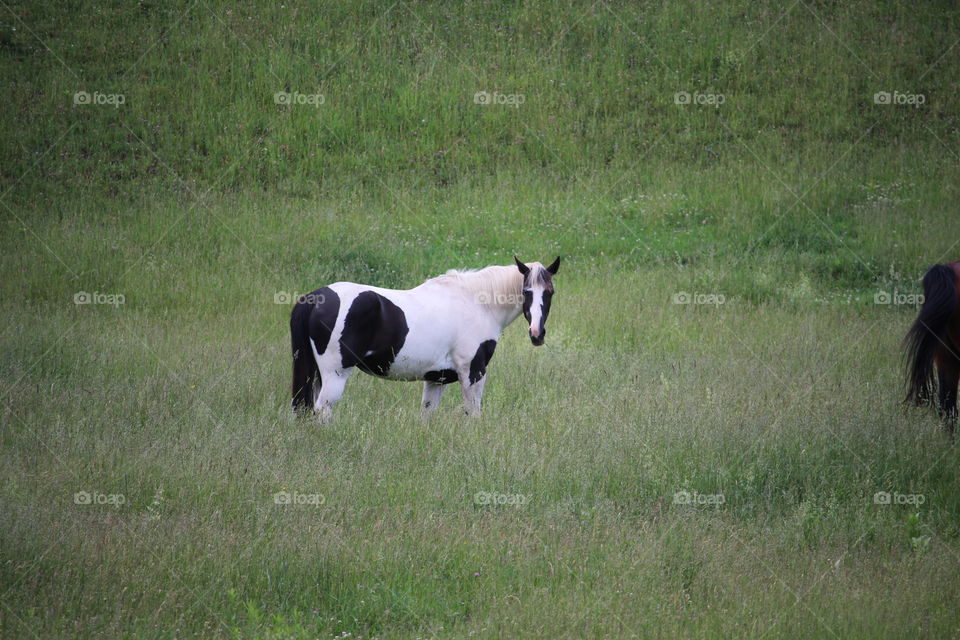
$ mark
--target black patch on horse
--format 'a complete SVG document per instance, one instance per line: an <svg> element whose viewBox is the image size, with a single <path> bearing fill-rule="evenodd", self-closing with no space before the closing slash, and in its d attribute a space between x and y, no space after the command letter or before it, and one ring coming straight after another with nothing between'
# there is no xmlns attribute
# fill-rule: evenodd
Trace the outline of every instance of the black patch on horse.
<svg viewBox="0 0 960 640"><path fill-rule="evenodd" d="M445 370L429 371L424 374L423 378L425 381L443 384L450 384L458 381L458 375L456 371L452 369L443 369Z"/></svg>
<svg viewBox="0 0 960 640"><path fill-rule="evenodd" d="M470 364L469 380L470 384L474 384L484 376L486 372L486 366L492 358L497 342L493 339L484 341L480 344L475 355Z"/></svg>
<svg viewBox="0 0 960 640"><path fill-rule="evenodd" d="M348 311L340 341L342 365L345 368L356 366L361 370L372 375L383 376L387 375L396 355L402 348L409 329L403 311L395 304L383 296L373 291L364 291L355 298Z"/></svg>
<svg viewBox="0 0 960 640"><path fill-rule="evenodd" d="M312 405L314 395L320 388L321 380L316 361L310 343L311 338L321 355L327 348L339 310L340 303L339 296L328 287L323 287L298 299L291 313L290 327L293 362L292 403L294 410L299 410Z"/></svg>
<svg viewBox="0 0 960 640"><path fill-rule="evenodd" d="M338 294L328 287L323 287L299 299L305 303L313 306L310 316L309 325L309 334L314 343L318 353L322 355L326 350L339 313L340 301Z"/></svg>

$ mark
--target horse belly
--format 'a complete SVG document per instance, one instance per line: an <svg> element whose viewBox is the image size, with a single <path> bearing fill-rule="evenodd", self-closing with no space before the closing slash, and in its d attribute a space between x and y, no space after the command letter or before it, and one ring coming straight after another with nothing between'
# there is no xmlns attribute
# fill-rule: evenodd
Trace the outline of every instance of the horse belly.
<svg viewBox="0 0 960 640"><path fill-rule="evenodd" d="M425 354L403 353L407 350L403 348L394 361L385 377L395 380L404 380L408 381L423 380L425 375L431 371L448 370L453 368L452 360L445 354Z"/></svg>
<svg viewBox="0 0 960 640"><path fill-rule="evenodd" d="M435 316L430 317L419 309L413 308L406 314L411 327L406 342L396 356L387 377L399 380L423 380L427 372L454 369L451 355L451 346L453 342L452 327L449 322L444 322Z"/></svg>

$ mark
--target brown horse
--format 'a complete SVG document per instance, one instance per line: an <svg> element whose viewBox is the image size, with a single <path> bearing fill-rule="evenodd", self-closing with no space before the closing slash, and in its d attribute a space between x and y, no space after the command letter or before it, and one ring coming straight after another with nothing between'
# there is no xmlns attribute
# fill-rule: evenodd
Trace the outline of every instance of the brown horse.
<svg viewBox="0 0 960 640"><path fill-rule="evenodd" d="M907 380L907 401L917 405L932 404L934 391L933 374L936 367L938 397L937 408L940 415L947 421L948 429L952 432L957 416L957 396L960 377L960 260L946 265L935 265L928 270L923 279L924 300L918 316L904 339Z"/></svg>

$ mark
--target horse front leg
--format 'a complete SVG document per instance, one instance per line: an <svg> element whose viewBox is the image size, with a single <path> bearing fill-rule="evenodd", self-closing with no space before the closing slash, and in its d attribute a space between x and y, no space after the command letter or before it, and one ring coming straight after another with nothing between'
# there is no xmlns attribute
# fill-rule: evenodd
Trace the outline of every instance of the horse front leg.
<svg viewBox="0 0 960 640"><path fill-rule="evenodd" d="M479 415L484 387L487 366L492 358L497 343L495 339L488 339L480 343L472 354L470 360L458 363L457 371L462 391L465 411L468 416Z"/></svg>
<svg viewBox="0 0 960 640"><path fill-rule="evenodd" d="M473 382L468 375L460 378L465 413L469 416L479 416L485 381L485 375L474 381Z"/></svg>

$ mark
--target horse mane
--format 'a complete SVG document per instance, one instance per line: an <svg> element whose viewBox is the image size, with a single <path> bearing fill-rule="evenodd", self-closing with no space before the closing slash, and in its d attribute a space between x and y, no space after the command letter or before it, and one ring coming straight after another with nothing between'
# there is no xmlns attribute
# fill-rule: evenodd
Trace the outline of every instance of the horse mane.
<svg viewBox="0 0 960 640"><path fill-rule="evenodd" d="M441 275L428 280L425 282L460 287L474 294L485 293L490 295L490 300L508 299L507 296L515 296L520 293L523 282L523 277L515 266L500 266L494 265L477 270L460 270L452 269Z"/></svg>

